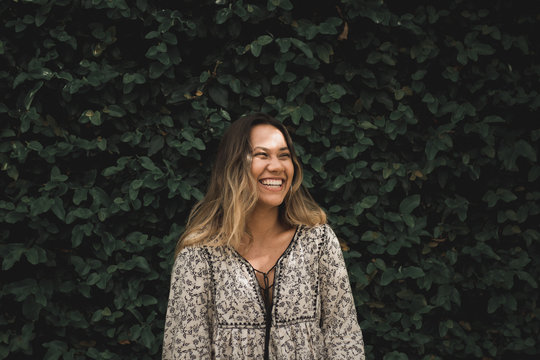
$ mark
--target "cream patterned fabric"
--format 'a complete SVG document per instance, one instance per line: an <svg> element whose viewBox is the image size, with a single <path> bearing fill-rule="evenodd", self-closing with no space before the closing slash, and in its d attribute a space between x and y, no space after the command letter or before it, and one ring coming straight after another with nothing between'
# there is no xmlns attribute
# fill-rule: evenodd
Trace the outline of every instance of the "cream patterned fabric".
<svg viewBox="0 0 540 360"><path fill-rule="evenodd" d="M269 359L282 360L340 359L345 360L365 360L362 333L357 321L357 317L347 273L339 243L332 229L327 225L312 227L299 227L289 246L278 261L276 268L272 313L268 322L262 294L251 265L235 251L228 247L197 246L185 248L178 256L173 267L163 346L163 360L196 359L264 359L265 346L268 346Z"/></svg>

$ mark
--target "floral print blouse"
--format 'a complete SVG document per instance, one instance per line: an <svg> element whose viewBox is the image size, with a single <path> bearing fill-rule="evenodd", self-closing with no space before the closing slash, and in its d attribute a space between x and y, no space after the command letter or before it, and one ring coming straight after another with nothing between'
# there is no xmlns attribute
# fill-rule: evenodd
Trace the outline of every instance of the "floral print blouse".
<svg viewBox="0 0 540 360"><path fill-rule="evenodd" d="M362 333L358 323L349 281L339 242L331 228L327 224L313 227L299 226L290 244L276 264L272 304L269 315L254 272L250 264L230 247L194 246L183 249L177 257L173 268L165 327L162 360L190 359L265 359L286 360L341 359L346 360L365 359Z"/></svg>

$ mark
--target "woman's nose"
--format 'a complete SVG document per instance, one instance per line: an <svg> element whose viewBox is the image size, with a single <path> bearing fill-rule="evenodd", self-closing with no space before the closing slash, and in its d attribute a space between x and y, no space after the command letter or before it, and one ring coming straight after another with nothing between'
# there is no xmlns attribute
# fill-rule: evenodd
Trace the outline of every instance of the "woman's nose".
<svg viewBox="0 0 540 360"><path fill-rule="evenodd" d="M267 166L268 170L271 171L275 172L276 171L280 171L284 169L283 165L280 160L276 157L270 157L269 162Z"/></svg>

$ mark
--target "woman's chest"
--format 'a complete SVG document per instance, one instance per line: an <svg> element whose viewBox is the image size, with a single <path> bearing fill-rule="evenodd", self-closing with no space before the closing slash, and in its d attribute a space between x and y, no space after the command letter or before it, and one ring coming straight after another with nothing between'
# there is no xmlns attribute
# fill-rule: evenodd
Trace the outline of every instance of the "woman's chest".
<svg viewBox="0 0 540 360"><path fill-rule="evenodd" d="M251 327L260 328L265 326L266 313L264 301L253 269L248 262L237 256L228 256L220 260L212 262L213 292L218 326L225 327ZM273 291L272 322L273 326L278 326L293 322L314 320L319 317L320 309L318 291L318 257L310 250L298 246L283 257L277 263L275 270Z"/></svg>

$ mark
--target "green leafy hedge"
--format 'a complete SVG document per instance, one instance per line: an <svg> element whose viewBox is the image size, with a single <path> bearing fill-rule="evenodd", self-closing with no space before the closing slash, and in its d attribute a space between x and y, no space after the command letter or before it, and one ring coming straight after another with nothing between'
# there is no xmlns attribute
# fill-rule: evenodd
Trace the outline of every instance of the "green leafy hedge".
<svg viewBox="0 0 540 360"><path fill-rule="evenodd" d="M173 249L192 205L204 192L217 142L230 121L249 111L267 111L291 127L306 173L305 183L328 212L330 221L343 243L369 359L536 359L540 351L539 271L540 251L539 139L540 73L537 6L502 1L451 1L345 0L316 3L306 0L127 1L123 0L19 0L0 3L3 28L0 37L0 108L1 264L0 359L159 359Z"/></svg>

